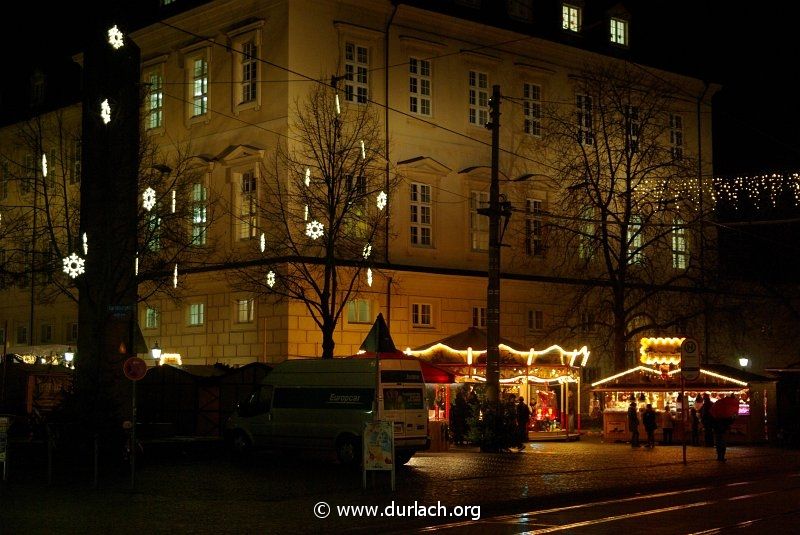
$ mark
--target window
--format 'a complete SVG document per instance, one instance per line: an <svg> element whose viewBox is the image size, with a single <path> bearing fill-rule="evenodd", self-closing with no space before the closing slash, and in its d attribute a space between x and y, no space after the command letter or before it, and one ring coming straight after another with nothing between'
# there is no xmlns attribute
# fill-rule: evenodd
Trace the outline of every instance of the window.
<svg viewBox="0 0 800 535"><path fill-rule="evenodd" d="M163 79L160 72L153 71L149 73L147 78L148 88L148 93L146 98L147 114L146 125L147 129L156 129L162 127L163 121Z"/></svg>
<svg viewBox="0 0 800 535"><path fill-rule="evenodd" d="M431 66L429 60L419 59L413 57L409 59L409 112L426 116L431 116Z"/></svg>
<svg viewBox="0 0 800 535"><path fill-rule="evenodd" d="M595 332L596 328L595 319L594 314L590 312L585 311L581 313L580 323L581 321L581 332L586 333Z"/></svg>
<svg viewBox="0 0 800 535"><path fill-rule="evenodd" d="M150 329L154 329L159 327L159 323L160 315L158 310L154 308L147 307L145 313L145 328Z"/></svg>
<svg viewBox="0 0 800 535"><path fill-rule="evenodd" d="M76 342L78 338L78 322L70 322L67 327L67 342Z"/></svg>
<svg viewBox="0 0 800 535"><path fill-rule="evenodd" d="M526 240L525 244L526 250L526 254L530 256L544 256L543 229L543 214L542 201L537 199L526 199Z"/></svg>
<svg viewBox="0 0 800 535"><path fill-rule="evenodd" d="M240 222L239 239L251 239L255 237L257 232L257 187L256 176L251 170L242 175L241 183L240 204L240 215L241 217Z"/></svg>
<svg viewBox="0 0 800 535"><path fill-rule="evenodd" d="M19 325L17 328L16 344L26 344L28 341L28 335L27 326Z"/></svg>
<svg viewBox="0 0 800 535"><path fill-rule="evenodd" d="M584 95L576 95L577 124L578 130L578 143L584 145L594 145L593 119L592 121L593 106L592 97Z"/></svg>
<svg viewBox="0 0 800 535"><path fill-rule="evenodd" d="M28 193L33 185L36 174L36 163L33 154L27 153L24 157L22 168L22 176L20 185L22 194Z"/></svg>
<svg viewBox="0 0 800 535"><path fill-rule="evenodd" d="M431 218L432 214L431 197L431 189L430 185L418 183L412 183L410 191L410 224L410 239L412 245L425 246L432 246L432 235Z"/></svg>
<svg viewBox="0 0 800 535"><path fill-rule="evenodd" d="M480 126L484 126L488 121L489 114L488 77L486 73L474 71L469 71L469 123Z"/></svg>
<svg viewBox="0 0 800 535"><path fill-rule="evenodd" d="M189 325L194 326L202 325L204 322L204 303L195 303L189 305Z"/></svg>
<svg viewBox="0 0 800 535"><path fill-rule="evenodd" d="M258 73L257 47L254 41L246 41L242 46L241 66L242 70L241 103L256 101L257 93L257 71Z"/></svg>
<svg viewBox="0 0 800 535"><path fill-rule="evenodd" d="M567 4L562 4L562 29L574 32L578 32L580 28L580 18L581 12L579 7L574 6Z"/></svg>
<svg viewBox="0 0 800 535"><path fill-rule="evenodd" d="M350 204L355 204L362 208L365 203L367 193L366 186L366 178L363 174L356 177L351 174L345 174L345 187Z"/></svg>
<svg viewBox="0 0 800 535"><path fill-rule="evenodd" d="M192 62L192 117L204 116L208 110L208 61L204 58L195 58Z"/></svg>
<svg viewBox="0 0 800 535"><path fill-rule="evenodd" d="M6 335L5 330L4 328L0 328L0 344L5 344L6 340Z"/></svg>
<svg viewBox="0 0 800 535"><path fill-rule="evenodd" d="M627 105L626 110L625 122L626 128L626 146L631 153L635 153L638 152L639 146L639 137L641 125L639 113L639 107Z"/></svg>
<svg viewBox="0 0 800 535"><path fill-rule="evenodd" d="M641 263L645 257L642 249L643 245L642 232L642 225L641 218L635 216L631 218L628 227L628 233L629 237L628 241L629 249L629 263Z"/></svg>
<svg viewBox="0 0 800 535"><path fill-rule="evenodd" d="M523 83L523 101L524 123L524 133L536 136L541 136L541 117L542 113L541 106L541 87L535 84Z"/></svg>
<svg viewBox="0 0 800 535"><path fill-rule="evenodd" d="M40 343L49 343L53 341L53 324L41 324L41 334Z"/></svg>
<svg viewBox="0 0 800 535"><path fill-rule="evenodd" d="M533 20L532 0L507 0L507 8L509 16L515 19L527 22L532 22Z"/></svg>
<svg viewBox="0 0 800 535"><path fill-rule="evenodd" d="M610 42L618 45L627 46L628 42L627 36L628 22L624 20L616 18L610 18Z"/></svg>
<svg viewBox="0 0 800 535"><path fill-rule="evenodd" d="M47 180L47 184L46 184L48 188L55 188L55 181L57 172L60 168L57 164L57 159L56 155L57 153L55 148L51 148L47 155L47 163L48 167Z"/></svg>
<svg viewBox="0 0 800 535"><path fill-rule="evenodd" d="M207 206L206 202L207 198L207 190L203 184L197 183L192 185L192 210L191 233L191 244L199 246L206 244L207 238Z"/></svg>
<svg viewBox="0 0 800 535"><path fill-rule="evenodd" d="M474 251L487 251L489 243L489 218L481 214L477 211L481 208L485 208L489 206L489 196L488 192L472 191L470 199L470 218L471 240L471 249Z"/></svg>
<svg viewBox="0 0 800 535"><path fill-rule="evenodd" d="M5 161L0 164L0 199L6 199L8 196L8 192L9 176L8 165Z"/></svg>
<svg viewBox="0 0 800 535"><path fill-rule="evenodd" d="M579 214L579 220L580 230L578 248L579 258L583 260L589 260L592 256L594 251L595 229L595 225L593 219L593 210L590 208L586 208Z"/></svg>
<svg viewBox="0 0 800 535"><path fill-rule="evenodd" d="M529 330L540 331L544 329L544 316L542 310L528 310L528 315L527 322Z"/></svg>
<svg viewBox="0 0 800 535"><path fill-rule="evenodd" d="M81 140L77 137L72 143L70 159L71 160L70 173L70 183L76 183L80 182L81 178L82 153Z"/></svg>
<svg viewBox="0 0 800 535"><path fill-rule="evenodd" d="M412 325L416 327L428 327L432 326L431 310L432 308L431 304L416 303L411 304L412 320Z"/></svg>
<svg viewBox="0 0 800 535"><path fill-rule="evenodd" d="M679 160L683 158L683 149L684 145L683 136L683 125L682 116L674 114L670 114L669 122L670 134L670 147L672 158L675 160Z"/></svg>
<svg viewBox="0 0 800 535"><path fill-rule="evenodd" d="M363 299L355 299L348 302L347 317L349 323L371 323L372 319L370 301Z"/></svg>
<svg viewBox="0 0 800 535"><path fill-rule="evenodd" d="M487 318L486 311L486 307L472 307L472 327L486 327Z"/></svg>
<svg viewBox="0 0 800 535"><path fill-rule="evenodd" d="M254 321L254 301L251 299L242 299L237 301L237 323L250 323Z"/></svg>
<svg viewBox="0 0 800 535"><path fill-rule="evenodd" d="M158 212L158 204L156 204L151 211L146 214L146 228L147 234L145 242L148 250L155 252L161 250L161 237L162 231L161 222L161 218Z"/></svg>
<svg viewBox="0 0 800 535"><path fill-rule="evenodd" d="M683 221L679 218L677 218L674 223L672 235L672 248L673 268L678 269L686 269L688 264L688 254L686 240L686 232Z"/></svg>
<svg viewBox="0 0 800 535"><path fill-rule="evenodd" d="M369 65L367 48L348 41L345 45L345 99L350 102L356 102L360 104L365 104L368 99L368 73Z"/></svg>

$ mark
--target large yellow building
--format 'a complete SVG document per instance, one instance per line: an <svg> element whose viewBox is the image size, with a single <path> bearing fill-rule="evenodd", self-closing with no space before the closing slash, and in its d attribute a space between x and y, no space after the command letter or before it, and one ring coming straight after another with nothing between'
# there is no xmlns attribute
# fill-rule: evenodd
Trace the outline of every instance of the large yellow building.
<svg viewBox="0 0 800 535"><path fill-rule="evenodd" d="M321 354L319 329L300 302L281 302L235 289L223 259L246 259L264 221L241 220L253 175L258 176L280 143L291 143L292 109L314 86L337 80L343 106L372 106L389 141L378 148L400 185L390 193L388 247L376 261L372 286L354 296L336 330L336 355L355 354L378 313L384 313L398 348L418 347L474 326L486 327L488 220L476 211L488 201L491 167L490 97L494 84L501 90L500 165L501 191L513 209L502 246L501 336L540 350L555 343L568 348L590 345L597 378L614 367L601 325L610 305L585 291L604 275L602 253L592 265L573 261L587 256L586 242L545 231L557 222L584 218L580 232L604 239L595 209L567 204L564 137L553 136L558 113L580 132L574 147L613 146L612 133L602 131L605 111L599 96L583 94L591 72L629 73L627 93L647 95L655 80L670 92L649 109L655 98L627 105L626 130L616 133L627 151L645 153L641 124L658 125L651 144L685 163L683 176L673 169L666 175L699 193L711 170L710 89L697 79L632 64L627 58L632 20L623 10L584 14L583 2L558 2L558 9L538 11L538 2L499 2L492 25L481 22L480 2L451 0L426 9L423 2L391 2L387 0L216 0L181 12L179 0L165 3L164 19L126 35L141 48L144 103L142 118L148 139L165 154L189 149L210 199L200 222L212 221L204 238L215 250L197 252L211 267L181 273L179 300L157 292L139 305L139 325L147 343L181 356L183 364L270 362ZM40 292L18 284L3 290L0 315L9 352L26 345L75 344L78 307L61 296L42 302ZM651 280L675 288L692 286L678 276L696 266L701 254L697 228L685 228L670 216L652 224L660 229L647 265L666 275ZM702 327L702 317L673 322L664 298L653 300L655 312L630 315L630 331L646 317L674 333ZM28 152L14 140L18 127L5 127L0 135L16 154L6 165L32 166ZM646 248L642 220L627 218L630 248ZM3 177L4 204L24 196L23 186ZM53 155L72 174L79 144ZM694 299L675 290L669 299L676 303ZM76 120L80 110L68 109L63 114ZM643 263L637 251L630 264Z"/></svg>

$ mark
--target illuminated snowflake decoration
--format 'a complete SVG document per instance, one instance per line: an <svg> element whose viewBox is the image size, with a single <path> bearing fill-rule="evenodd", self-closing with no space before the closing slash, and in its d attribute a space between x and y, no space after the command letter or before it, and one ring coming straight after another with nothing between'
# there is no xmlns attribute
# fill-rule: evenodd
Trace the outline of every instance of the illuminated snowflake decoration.
<svg viewBox="0 0 800 535"><path fill-rule="evenodd" d="M265 252L266 244L265 232L264 234L262 231L260 238L260 249L262 253Z"/></svg>
<svg viewBox="0 0 800 535"><path fill-rule="evenodd" d="M42 172L44 177L47 177L48 169L47 159L46 154L42 154Z"/></svg>
<svg viewBox="0 0 800 535"><path fill-rule="evenodd" d="M305 173L305 179L304 183L307 188L310 184L311 174L310 168L306 168Z"/></svg>
<svg viewBox="0 0 800 535"><path fill-rule="evenodd" d="M82 240L83 246L84 255L88 255L88 237L86 232L84 232L82 236Z"/></svg>
<svg viewBox="0 0 800 535"><path fill-rule="evenodd" d="M123 35L116 25L108 30L108 42L115 50L121 48L124 44L123 39Z"/></svg>
<svg viewBox="0 0 800 535"><path fill-rule="evenodd" d="M271 288L273 287L276 281L276 275L273 271L269 271L267 275L266 280L267 285Z"/></svg>
<svg viewBox="0 0 800 535"><path fill-rule="evenodd" d="M388 198L387 194L383 191L382 191L378 194L376 203L379 210L383 210L386 207Z"/></svg>
<svg viewBox="0 0 800 535"><path fill-rule="evenodd" d="M371 244L367 243L364 247L362 253L362 255L364 259L368 259L371 254L372 250L372 248Z"/></svg>
<svg viewBox="0 0 800 535"><path fill-rule="evenodd" d="M111 121L111 107L106 98L101 104L101 117L104 123L107 124Z"/></svg>
<svg viewBox="0 0 800 535"><path fill-rule="evenodd" d="M315 240L323 235L324 228L323 224L315 220L313 220L306 225L306 235Z"/></svg>
<svg viewBox="0 0 800 535"><path fill-rule="evenodd" d="M156 196L155 192L152 188L148 187L142 194L143 202L143 207L148 211L152 210L156 203Z"/></svg>
<svg viewBox="0 0 800 535"><path fill-rule="evenodd" d="M172 192L172 201L171 210L173 214L176 212L176 192L174 189Z"/></svg>
<svg viewBox="0 0 800 535"><path fill-rule="evenodd" d="M73 279L77 277L85 272L85 260L73 252L71 255L63 259L63 272Z"/></svg>
<svg viewBox="0 0 800 535"><path fill-rule="evenodd" d="M360 142L361 150L361 154L362 160L366 159L366 154L365 143L362 139Z"/></svg>
<svg viewBox="0 0 800 535"><path fill-rule="evenodd" d="M174 267L173 278L173 287L177 289L178 283L178 267L177 262Z"/></svg>
<svg viewBox="0 0 800 535"><path fill-rule="evenodd" d="M371 288L373 281L373 274L371 268L368 268L367 273L367 283Z"/></svg>

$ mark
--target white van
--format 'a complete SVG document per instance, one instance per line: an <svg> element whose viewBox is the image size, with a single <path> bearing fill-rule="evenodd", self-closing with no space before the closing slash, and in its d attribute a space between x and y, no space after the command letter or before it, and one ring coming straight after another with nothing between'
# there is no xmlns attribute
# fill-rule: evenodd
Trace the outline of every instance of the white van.
<svg viewBox="0 0 800 535"><path fill-rule="evenodd" d="M340 462L347 464L360 462L361 440L364 423L374 419L375 402L376 360L369 358L335 358L337 359L288 360L276 365L246 401L240 404L226 426L226 434L234 453L244 453L252 448L272 448L288 450L311 449L334 449ZM420 363L412 359L381 359L378 419L393 421L394 425L396 464L406 464L416 451L427 449L429 445L428 428L428 414L425 404L425 390Z"/></svg>

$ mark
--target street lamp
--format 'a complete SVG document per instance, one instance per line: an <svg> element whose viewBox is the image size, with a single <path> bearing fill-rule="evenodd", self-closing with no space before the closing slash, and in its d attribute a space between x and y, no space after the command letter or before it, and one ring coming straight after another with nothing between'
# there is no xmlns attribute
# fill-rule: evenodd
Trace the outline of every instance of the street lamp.
<svg viewBox="0 0 800 535"><path fill-rule="evenodd" d="M743 357L739 358L739 363L743 370L745 370L749 363L749 359L746 357Z"/></svg>
<svg viewBox="0 0 800 535"><path fill-rule="evenodd" d="M162 351L158 344L157 340L151 349L151 355L154 360L155 361L159 361L161 357Z"/></svg>
<svg viewBox="0 0 800 535"><path fill-rule="evenodd" d="M72 367L72 363L74 358L74 353L72 350L71 346L68 346L67 352L66 350L64 354L65 365L68 367Z"/></svg>

